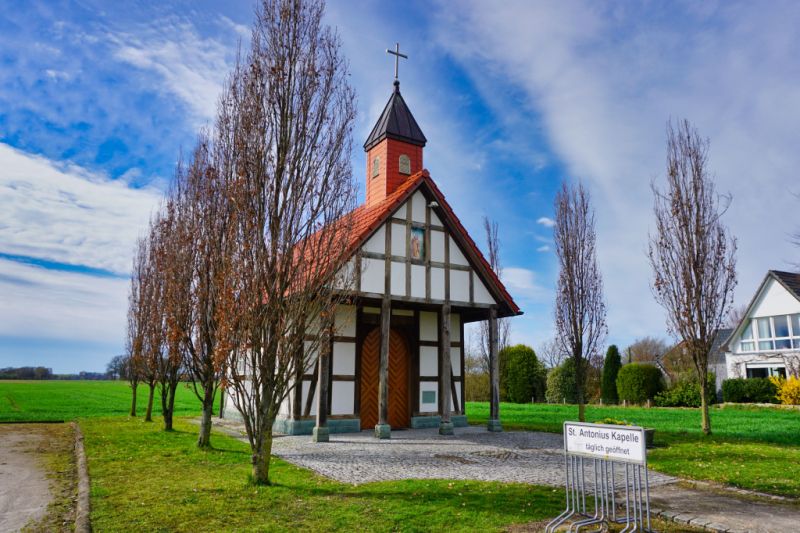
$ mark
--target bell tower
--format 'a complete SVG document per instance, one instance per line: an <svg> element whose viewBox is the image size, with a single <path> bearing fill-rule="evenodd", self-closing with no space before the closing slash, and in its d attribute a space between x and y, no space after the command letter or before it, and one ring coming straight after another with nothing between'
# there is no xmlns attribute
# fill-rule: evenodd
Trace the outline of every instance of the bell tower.
<svg viewBox="0 0 800 533"><path fill-rule="evenodd" d="M394 90L378 120L364 144L364 149L367 154L366 183L366 203L368 207L377 204L393 192L411 175L423 169L423 149L427 141L419 126L407 106L400 92L400 83L397 78L399 57L408 57L400 53L398 44L397 51L387 50L387 52L396 56Z"/></svg>

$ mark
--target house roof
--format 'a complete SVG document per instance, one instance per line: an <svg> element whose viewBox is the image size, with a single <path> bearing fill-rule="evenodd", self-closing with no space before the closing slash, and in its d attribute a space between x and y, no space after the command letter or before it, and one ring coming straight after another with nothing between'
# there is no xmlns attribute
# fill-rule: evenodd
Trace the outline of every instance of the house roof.
<svg viewBox="0 0 800 533"><path fill-rule="evenodd" d="M716 331L709 354L708 359L708 364L719 364L725 362L724 347L727 340L732 334L736 328L721 328Z"/></svg>
<svg viewBox="0 0 800 533"><path fill-rule="evenodd" d="M365 152L384 139L391 138L419 146L425 146L427 141L419 126L410 111L399 91L399 81L395 81L393 93L367 139L364 145Z"/></svg>
<svg viewBox="0 0 800 533"><path fill-rule="evenodd" d="M427 170L423 170L411 176L384 200L371 206L361 205L343 217L341 221L350 227L347 258L353 255L403 203L408 200L415 191L422 189L435 199L439 206L437 213L472 263L477 272L497 301L503 303L498 310L498 316L510 316L523 314L519 308L449 205L442 193L431 178Z"/></svg>

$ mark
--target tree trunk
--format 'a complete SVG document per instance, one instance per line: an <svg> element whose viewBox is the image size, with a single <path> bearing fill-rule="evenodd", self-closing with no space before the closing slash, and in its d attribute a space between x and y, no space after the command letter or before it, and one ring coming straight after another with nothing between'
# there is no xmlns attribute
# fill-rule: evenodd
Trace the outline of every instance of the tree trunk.
<svg viewBox="0 0 800 533"><path fill-rule="evenodd" d="M198 448L210 448L210 439L212 420L214 397L214 385L212 383L204 388L203 408L199 434L197 444Z"/></svg>
<svg viewBox="0 0 800 533"><path fill-rule="evenodd" d="M706 383L708 377L704 376L703 377L700 388L702 420L702 430L704 435L711 435L711 425L709 413L709 408L707 394L708 393Z"/></svg>
<svg viewBox="0 0 800 533"><path fill-rule="evenodd" d="M219 392L219 418L224 418L225 398L225 389L221 386L220 385Z"/></svg>
<svg viewBox="0 0 800 533"><path fill-rule="evenodd" d="M148 401L145 418L145 422L152 422L152 411L154 399L155 383L149 383L149 392Z"/></svg>
<svg viewBox="0 0 800 533"><path fill-rule="evenodd" d="M134 381L131 385L132 391L132 399L130 411L129 416L136 417L137 397L138 385L138 381Z"/></svg>
<svg viewBox="0 0 800 533"><path fill-rule="evenodd" d="M583 357L573 354L575 364L576 392L576 400L578 404L578 418L580 422L585 422L585 394L584 390L585 378L584 366L586 363Z"/></svg>
<svg viewBox="0 0 800 533"><path fill-rule="evenodd" d="M261 437L258 441L252 456L252 478L254 483L258 485L269 485L269 473L272 443L273 439L271 425L261 430Z"/></svg>
<svg viewBox="0 0 800 533"><path fill-rule="evenodd" d="M169 384L167 388L162 389L162 413L164 421L164 431L173 431L173 418L175 395L177 387L177 383L174 384Z"/></svg>

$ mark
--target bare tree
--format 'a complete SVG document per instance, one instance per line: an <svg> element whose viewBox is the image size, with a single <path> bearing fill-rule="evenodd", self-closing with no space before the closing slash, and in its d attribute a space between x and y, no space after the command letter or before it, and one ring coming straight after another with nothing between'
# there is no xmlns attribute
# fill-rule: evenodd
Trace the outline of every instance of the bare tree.
<svg viewBox="0 0 800 533"><path fill-rule="evenodd" d="M600 352L606 333L606 308L603 296L602 278L596 263L596 239L594 225L594 213L590 205L589 194L581 184L571 187L564 183L555 200L556 223L554 227L554 242L560 268L555 306L556 338L562 349L574 359L576 378L576 394L579 410L579 421L585 421L585 392L588 361L596 358L603 360Z"/></svg>
<svg viewBox="0 0 800 533"><path fill-rule="evenodd" d="M687 120L682 120L675 129L670 121L667 127L667 188L663 193L653 184L656 231L649 238L649 257L653 272L652 286L655 298L666 309L668 330L681 341L691 357L700 383L707 383L708 359L716 330L722 325L731 305L736 281L735 259L736 241L721 223L721 218L731 201L730 196L721 196L716 193L713 180L707 171L708 139L701 139L697 131ZM702 429L705 434L711 433L706 387L701 386Z"/></svg>
<svg viewBox="0 0 800 533"><path fill-rule="evenodd" d="M153 327L161 329L160 336L162 340L158 361L158 384L161 400L161 408L165 431L172 431L175 396L180 379L186 346L184 340L185 325L193 320L190 297L193 266L192 259L191 235L189 231L189 214L178 200L178 192L173 190L168 197L164 206L157 216L151 233L152 267L150 274L155 278L157 287ZM179 162L176 182L181 183L184 171L183 166Z"/></svg>
<svg viewBox="0 0 800 533"><path fill-rule="evenodd" d="M636 340L625 349L625 360L629 363L633 362L646 363L656 363L666 354L670 347L665 340L649 336L645 336Z"/></svg>
<svg viewBox="0 0 800 533"><path fill-rule="evenodd" d="M488 253L488 261L492 269L498 277L502 277L502 266L500 260L500 242L498 234L498 223L484 216L483 221ZM490 325L488 321L482 321L478 330L478 345L480 354L484 361L487 369L489 366L489 329ZM510 331L510 324L508 318L499 318L497 321L497 331L498 353L502 351L509 343Z"/></svg>
<svg viewBox="0 0 800 533"><path fill-rule="evenodd" d="M182 259L187 269L174 279L181 283L174 295L180 313L174 313L173 332L179 340L183 366L190 375L191 388L202 404L202 415L197 445L202 448L210 446L211 423L214 399L221 377L221 358L217 350L218 307L228 215L224 185L214 166L212 145L206 133L201 133L188 168L179 174L174 194L180 222L177 227L178 250L183 250Z"/></svg>
<svg viewBox="0 0 800 533"><path fill-rule="evenodd" d="M162 341L162 331L155 319L155 312L157 308L155 284L156 280L151 273L152 268L150 236L138 238L134 257L129 296L127 349L132 364L137 370L138 381L147 383L149 391L145 417L145 422L151 422L154 396L158 376L160 353ZM138 383L137 387L132 389L132 404L131 415L135 416L135 406Z"/></svg>
<svg viewBox="0 0 800 533"><path fill-rule="evenodd" d="M748 307L746 304L744 304L737 307L731 307L726 316L725 322L724 326L728 328L737 328L744 318L746 318Z"/></svg>
<svg viewBox="0 0 800 533"><path fill-rule="evenodd" d="M217 312L221 336L217 352L227 357L229 398L242 415L252 453L254 483L268 484L273 424L282 402L297 383L293 378L310 367L332 333L335 307L352 296L355 269L347 260L353 251L348 246L351 228L345 216L354 207L355 193L350 165L351 133L355 113L354 98L338 36L322 23L323 5L319 0L263 0L256 13L250 51L233 72L221 105L219 123L224 165L220 168L230 203L229 243L225 254L223 302Z"/></svg>
<svg viewBox="0 0 800 533"><path fill-rule="evenodd" d="M536 351L537 355L544 366L548 369L552 369L560 366L569 355L563 348L556 338L552 338L542 342L538 349Z"/></svg>

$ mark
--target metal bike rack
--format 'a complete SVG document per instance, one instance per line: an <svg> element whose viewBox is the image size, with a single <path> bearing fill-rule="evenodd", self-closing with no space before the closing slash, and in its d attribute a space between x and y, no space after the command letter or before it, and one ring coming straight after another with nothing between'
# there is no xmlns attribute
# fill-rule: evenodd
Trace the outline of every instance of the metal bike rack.
<svg viewBox="0 0 800 533"><path fill-rule="evenodd" d="M566 531L577 533L595 527L592 531L605 531L610 523L626 524L621 533L652 532L649 499L649 485L644 436L644 430L637 427L571 423L566 421L564 432L564 451L566 507L562 513L546 525L545 533L553 533L563 526L567 526ZM600 451L584 451L567 445L567 425L577 428L599 428L598 434L612 432L639 433L641 450L633 449L640 455L622 459L617 454ZM618 504L624 511L624 515L618 512ZM587 508L587 498L590 504Z"/></svg>

